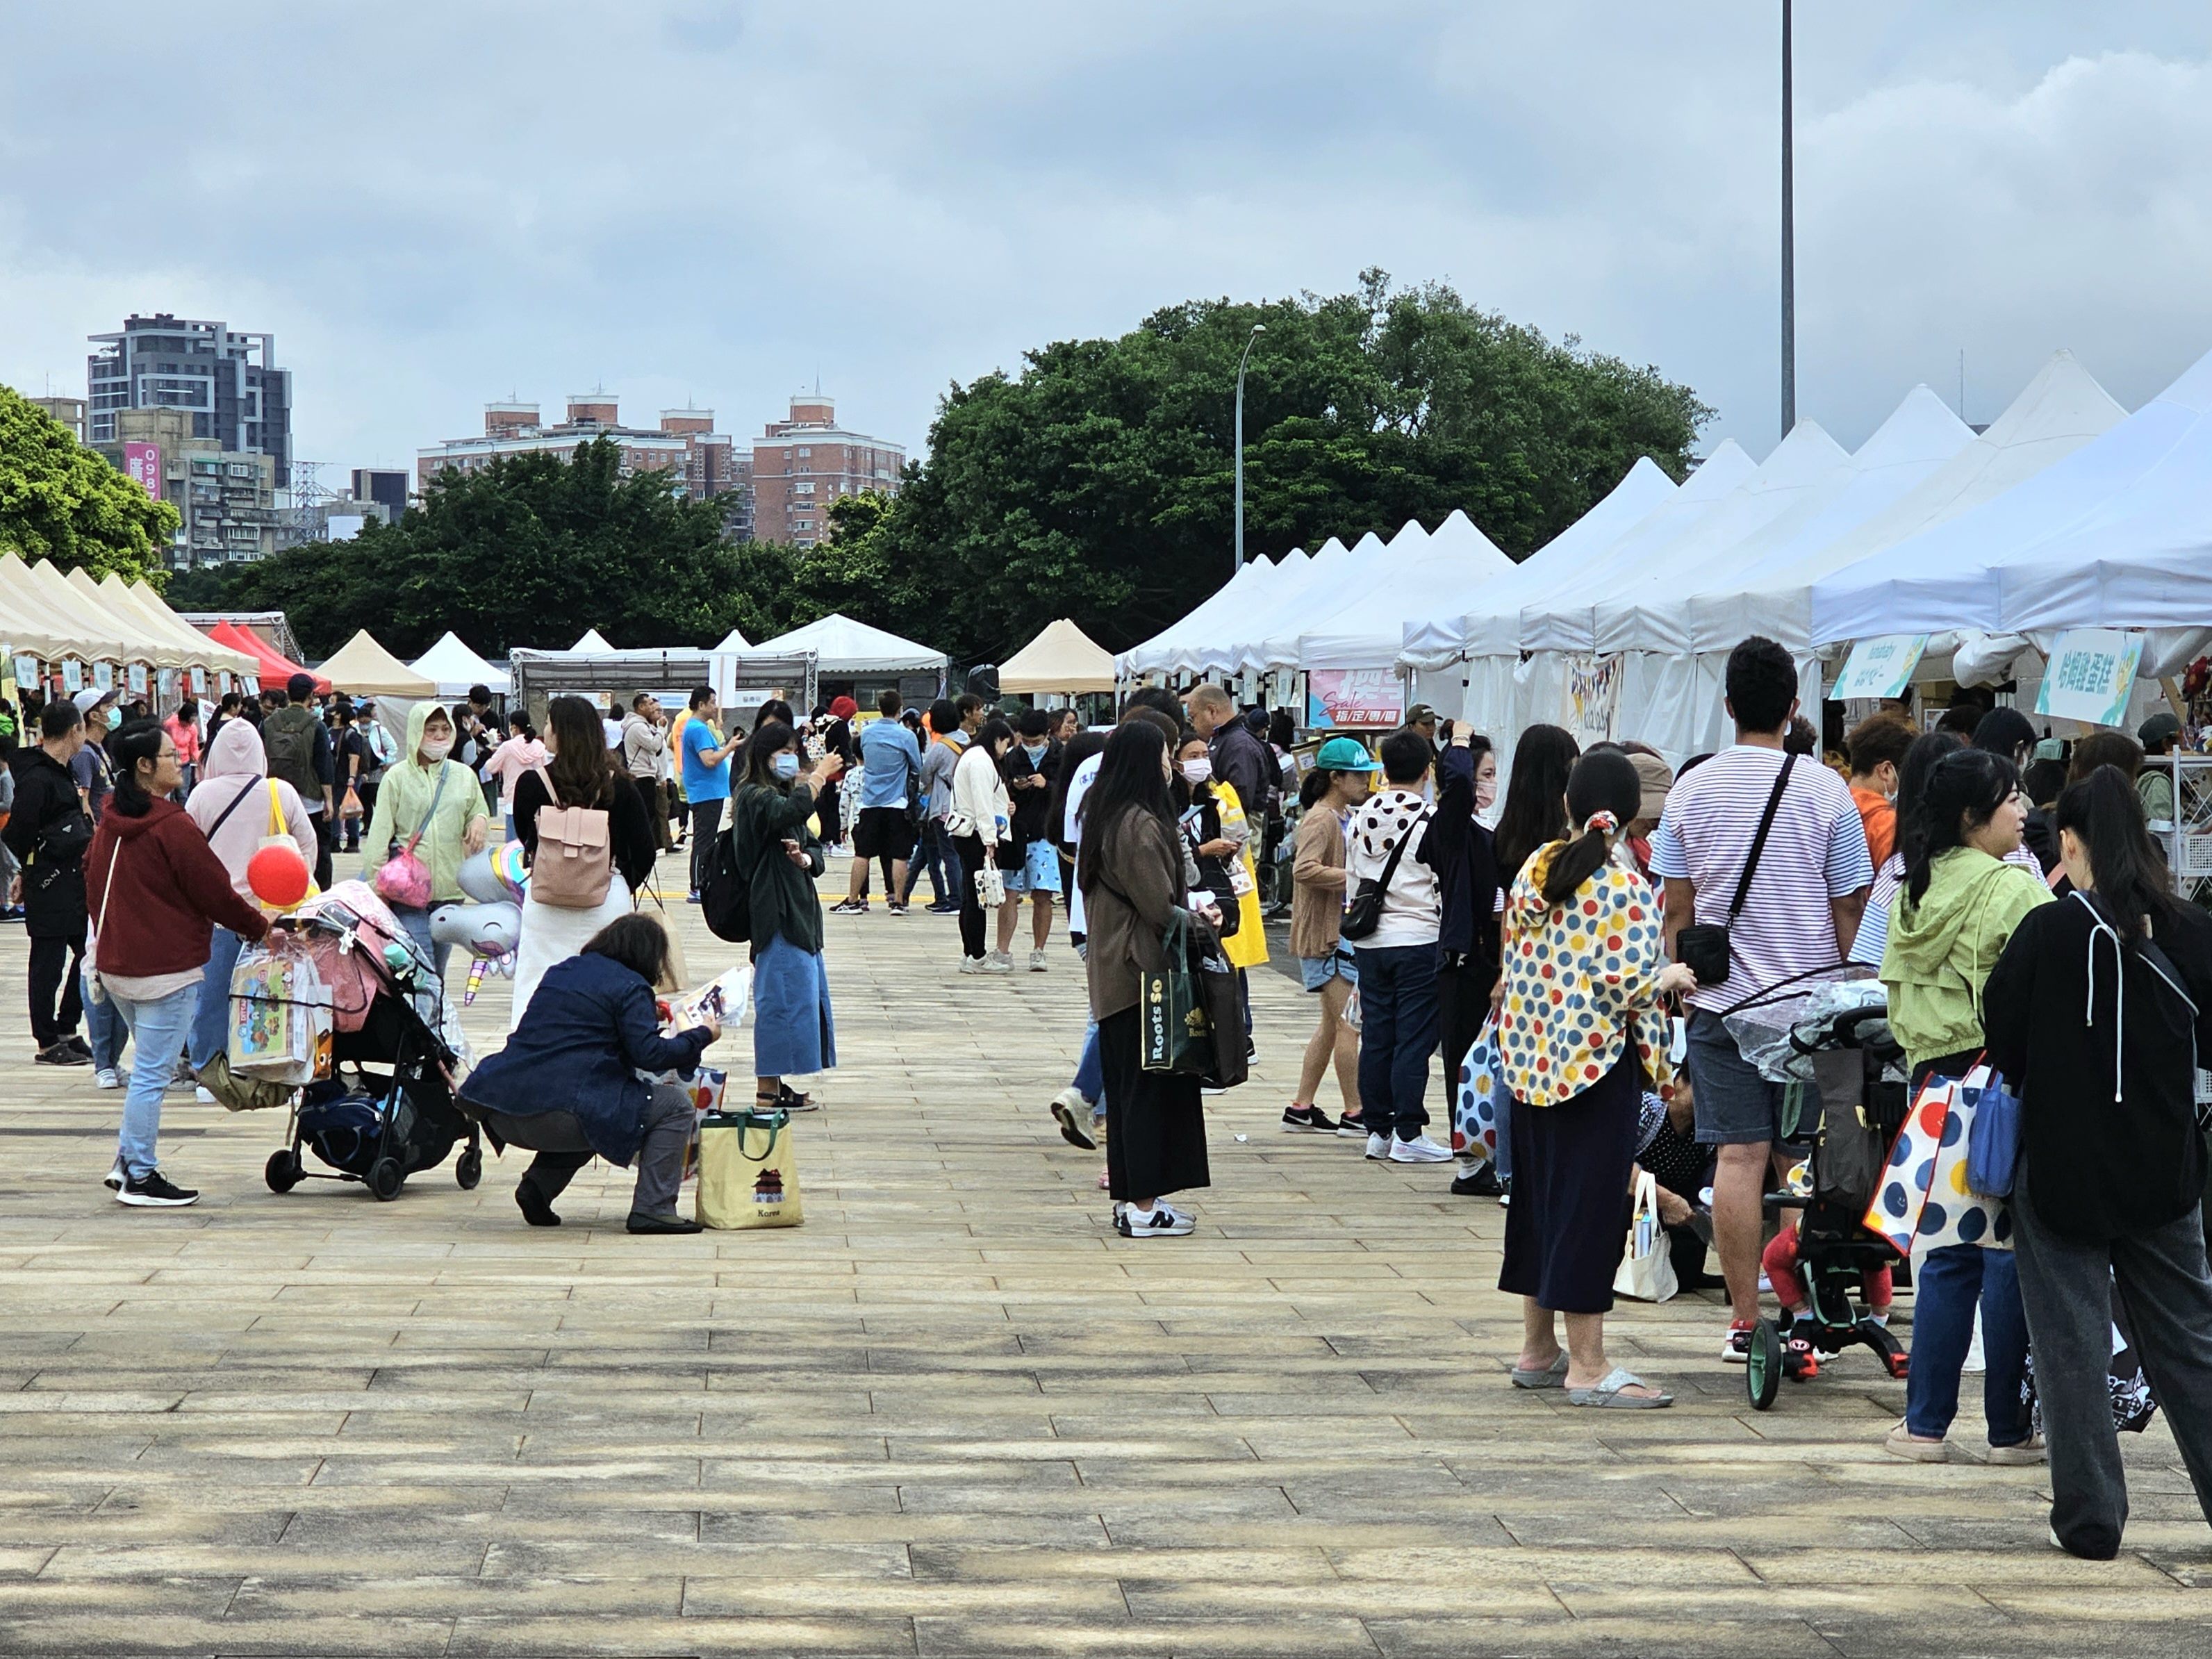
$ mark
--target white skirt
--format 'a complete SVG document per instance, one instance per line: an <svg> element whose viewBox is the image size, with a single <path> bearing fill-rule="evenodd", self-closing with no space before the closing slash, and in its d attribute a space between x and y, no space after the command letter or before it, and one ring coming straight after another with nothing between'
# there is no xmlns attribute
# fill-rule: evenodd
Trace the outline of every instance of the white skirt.
<svg viewBox="0 0 2212 1659"><path fill-rule="evenodd" d="M533 894L526 894L518 947L509 1032L518 1028L542 978L551 967L580 954L584 945L609 923L630 913L633 907L632 891L618 872L611 875L607 895L599 905L588 910L540 904Z"/></svg>

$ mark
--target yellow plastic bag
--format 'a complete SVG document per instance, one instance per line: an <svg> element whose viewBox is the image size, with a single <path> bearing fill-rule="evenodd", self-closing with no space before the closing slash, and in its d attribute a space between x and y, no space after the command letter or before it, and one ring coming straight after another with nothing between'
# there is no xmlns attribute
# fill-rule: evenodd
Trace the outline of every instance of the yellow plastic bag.
<svg viewBox="0 0 2212 1659"><path fill-rule="evenodd" d="M728 1230L797 1226L803 1219L799 1163L788 1114L781 1110L764 1113L748 1111L707 1115L700 1123L696 1218L707 1227Z"/></svg>

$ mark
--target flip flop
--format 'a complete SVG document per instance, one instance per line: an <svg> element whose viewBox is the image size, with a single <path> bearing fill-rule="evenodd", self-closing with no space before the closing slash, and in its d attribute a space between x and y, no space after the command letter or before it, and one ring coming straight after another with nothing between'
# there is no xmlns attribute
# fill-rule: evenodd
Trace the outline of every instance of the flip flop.
<svg viewBox="0 0 2212 1659"><path fill-rule="evenodd" d="M1569 1364L1569 1357L1564 1347L1549 1367L1540 1370L1530 1370L1516 1367L1510 1372L1512 1387L1525 1389L1562 1389Z"/></svg>
<svg viewBox="0 0 2212 1659"><path fill-rule="evenodd" d="M1643 1379L1618 1364L1595 1387L1584 1389L1568 1388L1566 1393L1571 1406L1619 1409L1656 1409L1671 1406L1674 1398L1669 1395L1637 1395L1622 1393L1625 1389L1644 1385Z"/></svg>

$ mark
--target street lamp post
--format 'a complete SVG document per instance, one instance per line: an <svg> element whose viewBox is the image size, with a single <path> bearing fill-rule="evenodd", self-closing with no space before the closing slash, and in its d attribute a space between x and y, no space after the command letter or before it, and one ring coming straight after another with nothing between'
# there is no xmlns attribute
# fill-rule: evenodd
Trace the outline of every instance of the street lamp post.
<svg viewBox="0 0 2212 1659"><path fill-rule="evenodd" d="M1782 0L1781 70L1782 160L1781 231L1782 340L1781 344L1781 436L1787 439L1796 421L1794 282L1794 186L1792 51L1792 0Z"/></svg>
<svg viewBox="0 0 2212 1659"><path fill-rule="evenodd" d="M1259 335L1266 331L1264 324L1255 323L1252 327L1239 362L1236 389L1235 424L1235 562L1240 571L1244 562L1243 542L1243 398L1246 366L1250 351Z"/></svg>

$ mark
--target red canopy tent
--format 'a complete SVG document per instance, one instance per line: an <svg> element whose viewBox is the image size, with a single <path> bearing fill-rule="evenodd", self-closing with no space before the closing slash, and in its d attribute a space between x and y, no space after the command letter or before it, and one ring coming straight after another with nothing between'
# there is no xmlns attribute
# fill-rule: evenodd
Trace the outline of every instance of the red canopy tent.
<svg viewBox="0 0 2212 1659"><path fill-rule="evenodd" d="M211 640L254 658L260 665L259 680L262 690L283 689L294 674L310 673L305 667L289 659L252 632L226 619L204 630ZM311 675L319 694L327 695L332 690L332 683L324 677Z"/></svg>

